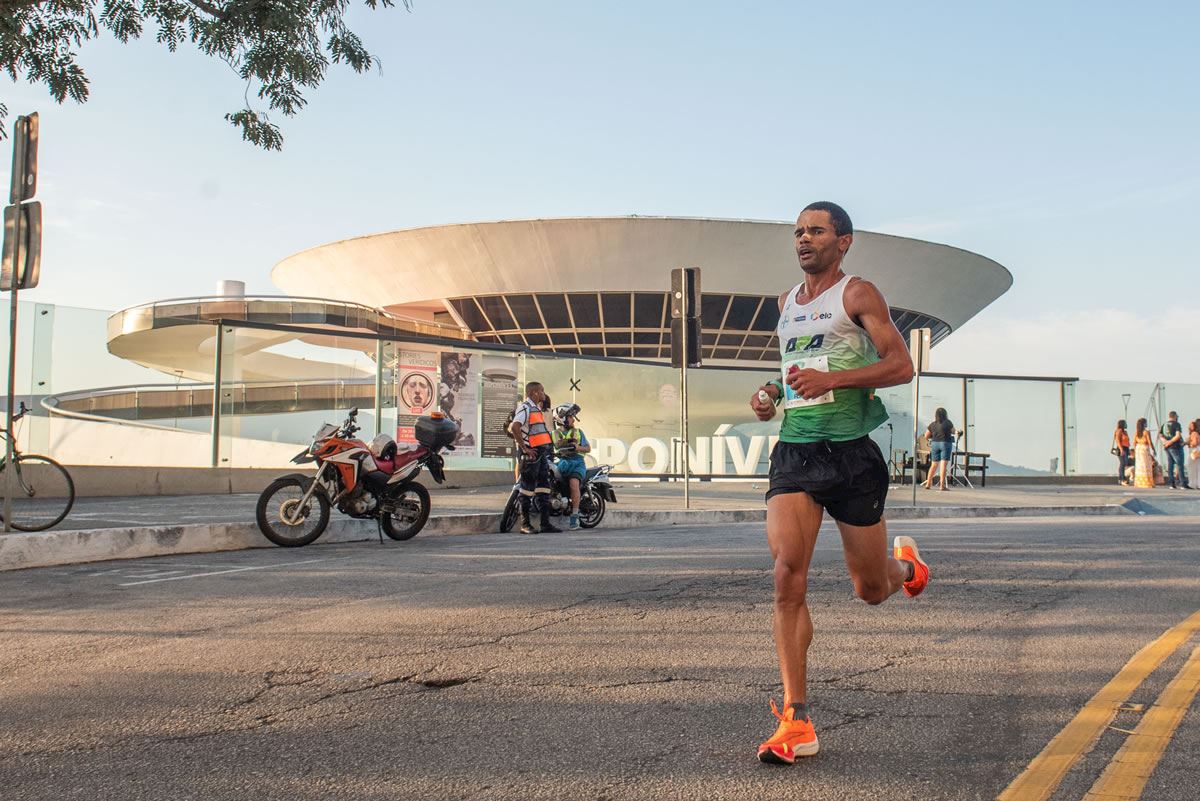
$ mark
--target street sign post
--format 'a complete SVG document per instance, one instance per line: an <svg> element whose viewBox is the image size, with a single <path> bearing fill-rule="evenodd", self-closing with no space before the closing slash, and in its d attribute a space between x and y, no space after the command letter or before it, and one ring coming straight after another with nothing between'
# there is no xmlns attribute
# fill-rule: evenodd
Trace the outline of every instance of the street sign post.
<svg viewBox="0 0 1200 801"><path fill-rule="evenodd" d="M914 369L913 392L913 443L912 458L913 462L912 481L912 487L913 507L917 506L917 475L918 469L917 446L920 434L919 399L919 387L921 373L929 368L929 353L931 345L931 329L927 328L910 329L909 349Z"/></svg>
<svg viewBox="0 0 1200 801"><path fill-rule="evenodd" d="M688 400L687 367L701 365L700 308L700 268L674 268L672 272L672 284L670 298L671 318L671 350L672 366L680 367L680 416L681 450L680 459L685 509L690 508L690 456L688 448Z"/></svg>
<svg viewBox="0 0 1200 801"><path fill-rule="evenodd" d="M37 286L40 276L42 217L42 204L36 200L16 205L11 205L4 208L3 218L4 230L2 255L0 259L0 285L6 290L29 289Z"/></svg>
<svg viewBox="0 0 1200 801"><path fill-rule="evenodd" d="M12 506L14 439L15 374L18 297L19 289L36 287L40 276L41 204L32 200L37 187L37 157L39 130L38 114L17 117L13 130L13 155L10 182L10 205L5 208L2 254L0 269L0 290L10 291L8 386L7 391L7 427L3 514L5 532L11 532Z"/></svg>

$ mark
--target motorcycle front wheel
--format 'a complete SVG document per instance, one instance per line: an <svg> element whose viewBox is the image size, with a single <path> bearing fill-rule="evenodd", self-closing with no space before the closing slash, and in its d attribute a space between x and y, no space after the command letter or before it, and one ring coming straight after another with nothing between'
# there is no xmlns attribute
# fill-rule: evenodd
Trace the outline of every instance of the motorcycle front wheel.
<svg viewBox="0 0 1200 801"><path fill-rule="evenodd" d="M393 540L402 541L410 539L420 532L428 520L431 509L431 500L428 490L420 483L414 482L406 485L395 495L392 501L393 511L381 513L380 526L384 533Z"/></svg>
<svg viewBox="0 0 1200 801"><path fill-rule="evenodd" d="M602 520L606 511L606 499L589 486L581 499L579 522L581 528L590 529L596 527Z"/></svg>
<svg viewBox="0 0 1200 801"><path fill-rule="evenodd" d="M500 519L500 525L499 529L501 533L506 533L512 530L516 523L519 515L519 491L514 488L505 506Z"/></svg>
<svg viewBox="0 0 1200 801"><path fill-rule="evenodd" d="M330 503L320 488L313 492L306 503L301 507L301 501L312 480L288 477L275 480L261 493L256 506L256 518L259 528L269 541L282 547L298 547L312 543L326 530L330 516Z"/></svg>

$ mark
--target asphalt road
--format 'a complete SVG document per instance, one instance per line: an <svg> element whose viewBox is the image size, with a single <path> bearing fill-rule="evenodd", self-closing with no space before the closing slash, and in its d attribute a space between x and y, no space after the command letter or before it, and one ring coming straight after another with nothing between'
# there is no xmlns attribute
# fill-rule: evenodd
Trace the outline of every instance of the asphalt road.
<svg viewBox="0 0 1200 801"><path fill-rule="evenodd" d="M811 709L822 744L822 754L789 768L758 764L753 748L775 728L767 700L781 697L771 637L771 571L759 525L610 530L530 537L497 534L171 557L11 572L0 576L0 797L6 799L606 799L992 799L1002 792L1138 650L1200 609L1200 519L1127 518L900 521L891 529L918 537L934 577L926 595L870 607L852 598L835 529L822 533L809 590L817 632L811 656ZM1071 768L1050 801L1081 800L1200 641L1192 634L1130 691L1130 704ZM1142 798L1193 801L1200 768L1200 708L1194 703L1171 733Z"/></svg>

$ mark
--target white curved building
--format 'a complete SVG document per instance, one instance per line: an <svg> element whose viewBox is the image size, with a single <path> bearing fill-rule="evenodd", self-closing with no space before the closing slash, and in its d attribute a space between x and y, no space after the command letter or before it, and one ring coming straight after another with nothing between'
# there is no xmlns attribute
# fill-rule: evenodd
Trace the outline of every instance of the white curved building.
<svg viewBox="0 0 1200 801"><path fill-rule="evenodd" d="M719 363L776 361L777 295L802 280L793 245L793 223L690 218L620 217L527 220L436 226L378 234L322 245L283 259L272 271L273 281L289 295L320 295L463 329L469 339L564 353L659 360L669 358L669 272L678 266L701 267L704 360ZM931 327L936 343L1010 288L1012 275L994 260L956 248L902 237L858 231L844 268L875 282L891 304L892 316L903 333L914 327Z"/></svg>
<svg viewBox="0 0 1200 801"><path fill-rule="evenodd" d="M108 321L109 352L167 374L201 381L211 378L217 320L244 323L233 346L239 378L256 381L317 379L331 375L329 366L284 354L278 348L295 339L316 344L332 333L356 332L388 338L425 337L451 342L504 344L542 352L663 361L670 358L669 309L670 271L681 266L701 268L703 357L708 365L768 365L777 361L777 296L801 280L790 223L686 218L624 217L551 219L447 225L383 233L318 246L286 258L273 268L272 278L289 296L170 299L117 312ZM1010 288L1012 275L994 260L953 247L895 236L858 231L844 268L875 282L891 305L892 316L902 333L917 327L931 327L935 344ZM364 340L363 353L373 359L372 345Z"/></svg>

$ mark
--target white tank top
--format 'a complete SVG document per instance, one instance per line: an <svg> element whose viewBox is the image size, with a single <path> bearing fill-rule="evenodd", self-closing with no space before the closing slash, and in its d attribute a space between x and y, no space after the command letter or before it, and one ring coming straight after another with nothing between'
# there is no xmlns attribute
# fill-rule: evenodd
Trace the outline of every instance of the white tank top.
<svg viewBox="0 0 1200 801"><path fill-rule="evenodd" d="M797 296L803 284L795 285L787 296L777 329L784 386L785 417L781 437L786 441L846 440L863 436L886 420L887 414L871 389L837 389L813 399L803 399L787 386L786 377L791 367L836 372L863 367L879 361L878 352L866 331L847 314L844 303L845 290L853 276L848 275L807 303L797 302Z"/></svg>

